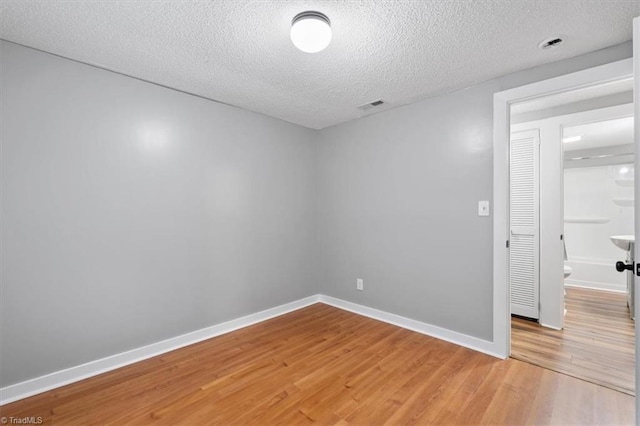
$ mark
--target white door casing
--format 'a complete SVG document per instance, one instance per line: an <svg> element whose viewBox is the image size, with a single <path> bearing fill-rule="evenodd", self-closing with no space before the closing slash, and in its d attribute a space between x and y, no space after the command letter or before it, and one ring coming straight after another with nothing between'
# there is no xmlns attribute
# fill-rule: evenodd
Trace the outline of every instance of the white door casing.
<svg viewBox="0 0 640 426"><path fill-rule="evenodd" d="M633 21L633 64L634 86L634 146L636 154L635 157L635 181L634 230L640 229L640 178L638 172L640 165L640 131L640 17L636 17ZM640 334L636 328L635 333L636 345L635 352L636 356L635 381L636 393L640 387ZM635 292L636 325L638 316L637 313L640 305L640 278L637 274L634 276ZM636 424L640 424L640 398L636 397ZM639 256L640 251L636 244L635 256Z"/></svg>

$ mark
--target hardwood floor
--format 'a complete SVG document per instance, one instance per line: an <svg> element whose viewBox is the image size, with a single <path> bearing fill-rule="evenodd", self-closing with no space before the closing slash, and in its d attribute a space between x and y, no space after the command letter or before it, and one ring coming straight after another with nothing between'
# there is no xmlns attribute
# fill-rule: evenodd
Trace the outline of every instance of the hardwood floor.
<svg viewBox="0 0 640 426"><path fill-rule="evenodd" d="M543 327L534 322L518 318L512 318L512 357L521 360L633 395L635 395L634 372L634 321L630 319L625 294L577 288L567 288L565 303L567 311L564 330L555 330Z"/></svg>
<svg viewBox="0 0 640 426"><path fill-rule="evenodd" d="M307 308L92 378L1 407L0 414L6 417L42 416L45 424L181 424L190 425L213 424L385 424L405 425L414 424L634 424L634 397L513 359L502 360L404 329L321 304L316 304Z"/></svg>

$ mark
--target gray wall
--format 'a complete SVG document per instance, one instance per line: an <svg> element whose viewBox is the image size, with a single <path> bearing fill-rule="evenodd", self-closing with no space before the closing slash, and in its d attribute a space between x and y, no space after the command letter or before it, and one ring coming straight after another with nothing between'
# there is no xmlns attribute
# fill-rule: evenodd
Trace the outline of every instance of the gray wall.
<svg viewBox="0 0 640 426"><path fill-rule="evenodd" d="M279 120L219 104L2 41L1 48L2 227L1 340L1 387L181 334L317 293L317 156L315 132Z"/></svg>
<svg viewBox="0 0 640 426"><path fill-rule="evenodd" d="M316 132L4 42L1 47L2 231L0 387L154 342L320 292L485 339L492 339L492 217L477 217L477 200L492 199L492 112L494 92L632 56L631 43L511 75L470 88ZM364 278L365 291L355 291L355 278Z"/></svg>
<svg viewBox="0 0 640 426"><path fill-rule="evenodd" d="M320 288L322 293L408 317L480 338L492 340L492 217L477 217L478 200L492 200L493 185L492 164L493 93L617 60L631 57L631 42L612 48L503 77L468 89L434 98L320 131L319 160L319 235L321 259ZM356 278L364 278L364 291L355 291Z"/></svg>

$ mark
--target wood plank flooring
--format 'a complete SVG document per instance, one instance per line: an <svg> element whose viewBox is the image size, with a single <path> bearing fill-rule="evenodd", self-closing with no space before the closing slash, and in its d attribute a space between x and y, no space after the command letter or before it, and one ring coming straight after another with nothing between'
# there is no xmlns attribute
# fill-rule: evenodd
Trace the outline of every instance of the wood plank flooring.
<svg viewBox="0 0 640 426"><path fill-rule="evenodd" d="M513 359L502 360L404 329L321 304L316 304L283 316L36 396L0 407L0 415L7 417L41 416L45 424L80 425L93 424L176 424L193 425L216 424L357 424L366 425L389 424L634 424L634 397Z"/></svg>
<svg viewBox="0 0 640 426"><path fill-rule="evenodd" d="M521 360L630 394L635 396L634 369L634 321L630 319L625 294L577 288L567 288L565 302L567 311L564 330L555 330L543 327L534 322L518 318L512 318L512 357Z"/></svg>

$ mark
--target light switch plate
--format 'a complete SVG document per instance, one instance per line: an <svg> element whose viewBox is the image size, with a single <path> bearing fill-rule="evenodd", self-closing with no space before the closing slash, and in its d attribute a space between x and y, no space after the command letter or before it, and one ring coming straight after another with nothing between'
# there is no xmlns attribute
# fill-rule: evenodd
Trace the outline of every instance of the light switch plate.
<svg viewBox="0 0 640 426"><path fill-rule="evenodd" d="M478 202L478 216L489 216L490 214L490 208L489 201L485 200L483 200Z"/></svg>

